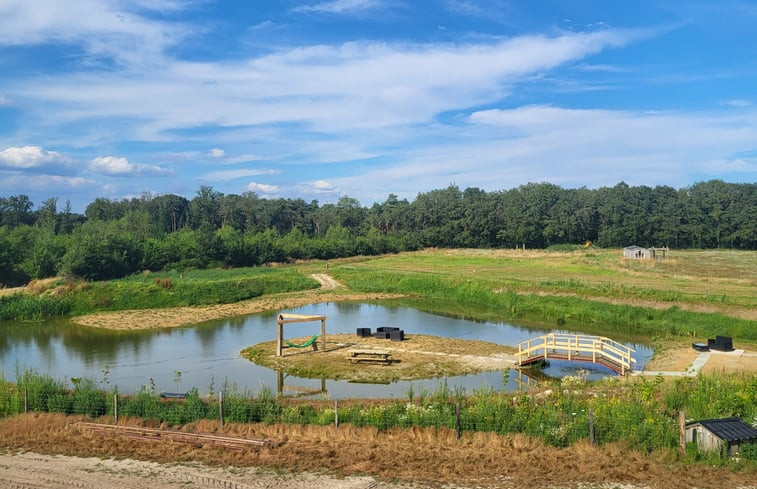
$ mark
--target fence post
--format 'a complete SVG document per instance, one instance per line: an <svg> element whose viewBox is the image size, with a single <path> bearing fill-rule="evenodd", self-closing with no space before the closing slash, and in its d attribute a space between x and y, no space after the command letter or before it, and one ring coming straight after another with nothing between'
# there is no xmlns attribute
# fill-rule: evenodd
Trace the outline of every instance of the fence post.
<svg viewBox="0 0 757 489"><path fill-rule="evenodd" d="M593 408L589 408L588 415L589 413L589 433L590 445L594 445L595 441L594 426L594 417Z"/></svg>
<svg viewBox="0 0 757 489"><path fill-rule="evenodd" d="M685 434L685 414L683 410L679 410L679 425L680 433L679 437L680 451L682 456L685 456L686 443Z"/></svg>
<svg viewBox="0 0 757 489"><path fill-rule="evenodd" d="M114 422L117 426L118 424L118 393L114 391Z"/></svg>
<svg viewBox="0 0 757 489"><path fill-rule="evenodd" d="M25 384L24 389L24 413L28 413L28 388Z"/></svg>
<svg viewBox="0 0 757 489"><path fill-rule="evenodd" d="M220 425L222 429L224 427L224 423L223 402L223 391L219 389L219 415Z"/></svg>
<svg viewBox="0 0 757 489"><path fill-rule="evenodd" d="M456 404L456 438L459 440L461 437L461 432L460 411L460 406L459 402L457 403Z"/></svg>
<svg viewBox="0 0 757 489"><path fill-rule="evenodd" d="M338 431L339 422L338 413L338 402L336 399L334 402L335 422L335 431Z"/></svg>

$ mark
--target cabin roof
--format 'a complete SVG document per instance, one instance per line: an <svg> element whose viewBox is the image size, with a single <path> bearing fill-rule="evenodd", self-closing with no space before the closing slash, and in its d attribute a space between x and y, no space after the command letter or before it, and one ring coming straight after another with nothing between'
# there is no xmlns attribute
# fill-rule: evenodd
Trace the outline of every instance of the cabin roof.
<svg viewBox="0 0 757 489"><path fill-rule="evenodd" d="M686 427L698 424L706 428L720 439L731 442L732 441L757 440L757 430L737 417L732 417L728 418L710 419L688 423Z"/></svg>

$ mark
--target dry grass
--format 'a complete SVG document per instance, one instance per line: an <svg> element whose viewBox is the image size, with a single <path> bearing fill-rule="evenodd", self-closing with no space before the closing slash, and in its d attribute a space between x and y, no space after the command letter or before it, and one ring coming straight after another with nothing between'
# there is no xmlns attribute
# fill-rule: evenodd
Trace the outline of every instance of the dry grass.
<svg viewBox="0 0 757 489"><path fill-rule="evenodd" d="M445 485L457 484L480 487L507 488L579 487L583 484L633 484L637 486L669 489L742 487L754 483L757 471L735 472L727 468L681 464L668 452L647 455L615 444L594 447L583 441L565 449L545 446L537 440L522 436L501 436L485 433L465 433L459 441L450 430L418 428L380 432L374 429L342 425L337 432L333 427L282 425L227 425L221 430L216 422L205 420L182 427L186 431L272 439L274 448L233 452L211 447L197 447L150 441L140 441L114 435L79 434L69 426L82 418L45 414L28 414L0 421L0 439L5 447L15 450L29 450L41 453L123 458L164 462L183 462L196 461L218 466L256 466L297 472L305 471L343 476L358 474L376 476L383 479ZM127 425L144 425L140 420L124 420Z"/></svg>
<svg viewBox="0 0 757 489"><path fill-rule="evenodd" d="M242 355L261 365L296 375L366 382L389 382L399 380L410 380L433 377L462 375L484 371L501 370L515 366L514 348L489 342L413 334L405 336L405 341L399 342L373 338L360 338L353 334L327 335L327 343L324 351L319 338L317 352L310 348L301 349L285 348L283 357L276 357L276 341L264 342L243 350ZM392 361L389 365L365 363L353 364L346 358L350 349L366 349L385 350L390 352ZM304 337L291 339L292 343L301 344L310 338Z"/></svg>

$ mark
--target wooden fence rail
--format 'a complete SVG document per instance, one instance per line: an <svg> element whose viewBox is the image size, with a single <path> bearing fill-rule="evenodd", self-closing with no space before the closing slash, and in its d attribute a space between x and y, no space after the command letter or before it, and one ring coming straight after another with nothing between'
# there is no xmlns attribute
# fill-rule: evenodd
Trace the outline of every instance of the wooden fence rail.
<svg viewBox="0 0 757 489"><path fill-rule="evenodd" d="M551 333L521 342L518 346L517 360L517 366L527 366L542 360L555 359L563 359L573 361L587 361L604 365L621 375L625 375L633 370L636 361L632 355L635 350L609 338L596 336Z"/></svg>

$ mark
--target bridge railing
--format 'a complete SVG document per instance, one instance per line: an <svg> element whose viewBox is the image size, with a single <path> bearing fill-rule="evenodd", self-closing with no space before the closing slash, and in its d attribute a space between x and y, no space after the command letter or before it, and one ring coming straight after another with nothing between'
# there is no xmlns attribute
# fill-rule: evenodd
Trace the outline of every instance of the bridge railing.
<svg viewBox="0 0 757 489"><path fill-rule="evenodd" d="M559 333L550 333L519 343L518 348L518 364L521 365L537 358L549 359L550 355L573 360L591 361L597 363L603 359L607 360L623 374L631 370L636 361L631 354L636 350L606 337L583 335L574 335Z"/></svg>

